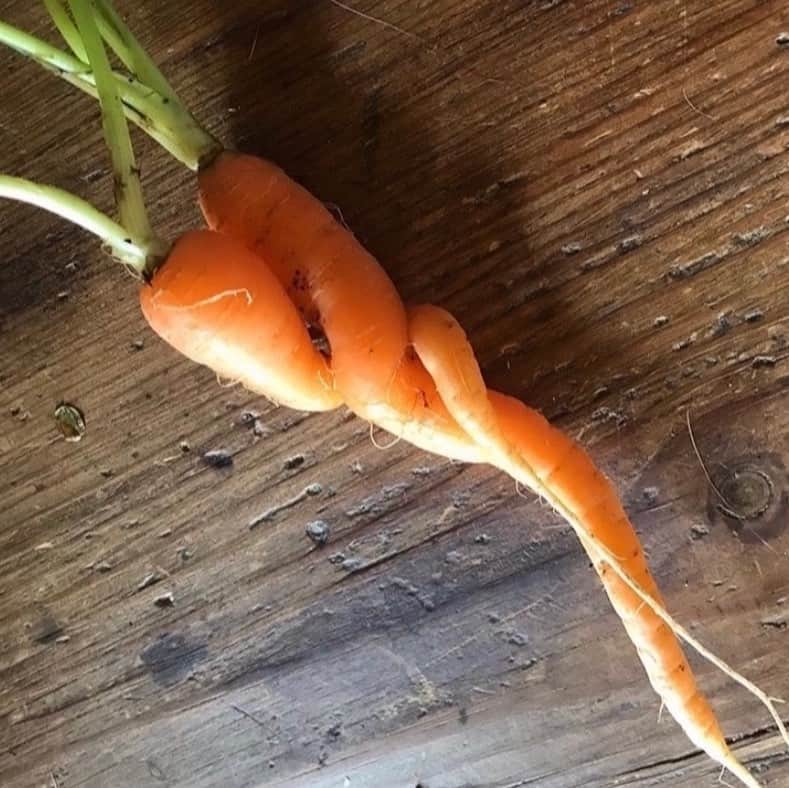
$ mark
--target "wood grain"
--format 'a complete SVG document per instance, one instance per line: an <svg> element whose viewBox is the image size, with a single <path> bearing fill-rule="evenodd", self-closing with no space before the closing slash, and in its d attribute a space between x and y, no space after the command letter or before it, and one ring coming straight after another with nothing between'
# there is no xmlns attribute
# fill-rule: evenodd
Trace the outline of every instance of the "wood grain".
<svg viewBox="0 0 789 788"><path fill-rule="evenodd" d="M79 232L24 206L3 205L0 224L0 779L3 786L430 786L698 786L715 784L719 773L665 717L574 536L544 506L489 469L454 465L399 444L383 452L373 447L367 426L343 412L312 416L277 409L177 357L147 330L137 309L135 284ZM353 7L388 24L361 17L326 0L158 3L147 0L118 5L202 122L229 144L272 157L341 214L386 267L407 300L440 302L467 326L490 384L524 398L588 445L622 490L673 613L706 644L774 695L789 697L786 597L789 593L786 469L789 465L789 101L788 10L777 0L420 1L356 0ZM0 170L56 183L110 208L111 186L95 106L35 67L0 52ZM693 661L737 752L769 786L789 785L789 760L759 703L703 662ZM147 194L158 229L171 236L198 221L192 177L137 134ZM722 514L688 438L688 410L698 449L717 485L755 514L745 524ZM80 443L65 443L51 416L61 399L78 405L86 415L88 433ZM50 37L41 9L1 0L0 18ZM249 523L318 483L320 489L250 530ZM304 533L316 518L329 524L330 543L319 548ZM231 452L233 466L213 469L200 458L208 449Z"/></svg>

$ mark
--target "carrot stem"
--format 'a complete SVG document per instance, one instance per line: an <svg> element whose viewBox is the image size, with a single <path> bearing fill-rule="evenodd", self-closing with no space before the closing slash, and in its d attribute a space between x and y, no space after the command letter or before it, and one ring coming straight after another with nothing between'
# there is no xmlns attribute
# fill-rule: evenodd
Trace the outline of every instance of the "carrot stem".
<svg viewBox="0 0 789 788"><path fill-rule="evenodd" d="M59 32L69 48L80 61L87 61L87 55L80 35L62 0L43 0L44 4Z"/></svg>
<svg viewBox="0 0 789 788"><path fill-rule="evenodd" d="M0 20L0 41L10 48L36 61L41 65L57 72L64 78L89 75L91 70L88 64L40 39L7 23Z"/></svg>
<svg viewBox="0 0 789 788"><path fill-rule="evenodd" d="M166 99L131 75L114 72L114 77L121 99L125 115L178 160L194 171L198 169L201 162L212 159L222 148L221 144L200 126L194 118L183 108ZM94 75L90 65L58 48L7 23L0 21L0 42L43 67L94 98L99 98Z"/></svg>
<svg viewBox="0 0 789 788"><path fill-rule="evenodd" d="M179 146L197 149L198 153L187 166L196 171L202 163L212 160L224 147L201 126L184 104L156 64L117 12L110 0L93 0L98 12L98 21L102 37L126 67L131 75L155 95L156 106L152 107L148 115L155 128L170 128L175 141Z"/></svg>
<svg viewBox="0 0 789 788"><path fill-rule="evenodd" d="M0 197L34 205L57 215L97 236L112 252L114 257L141 274L145 271L150 259L158 255L157 250L137 243L130 238L125 228L81 198L60 188L36 183L26 179L0 174Z"/></svg>
<svg viewBox="0 0 789 788"><path fill-rule="evenodd" d="M102 37L130 72L141 82L158 93L183 108L183 104L170 84L152 59L143 48L113 6L110 0L93 0L98 13L97 20Z"/></svg>
<svg viewBox="0 0 789 788"><path fill-rule="evenodd" d="M103 41L99 32L90 0L68 0L89 60L93 72L100 103L105 140L110 152L114 176L115 196L121 225L125 227L135 243L148 243L154 236L145 206L141 182L128 127L119 94Z"/></svg>

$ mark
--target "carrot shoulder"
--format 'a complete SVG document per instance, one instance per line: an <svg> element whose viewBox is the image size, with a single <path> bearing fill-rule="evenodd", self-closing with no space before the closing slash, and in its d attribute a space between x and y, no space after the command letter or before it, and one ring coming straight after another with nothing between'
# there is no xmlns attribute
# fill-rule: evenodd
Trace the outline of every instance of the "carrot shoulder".
<svg viewBox="0 0 789 788"><path fill-rule="evenodd" d="M143 314L152 328L170 344L188 358L275 401L296 409L322 411L337 407L342 400L333 383L333 375L325 359L314 347L304 322L277 279L260 259L231 237L207 230L186 232L175 244L167 260L154 275L151 283L140 290L140 301Z"/></svg>
<svg viewBox="0 0 789 788"><path fill-rule="evenodd" d="M255 157L225 151L199 173L200 203L209 226L242 242L266 262L307 322L331 337L332 368L337 385L346 395L346 403L353 408L367 408L387 400L388 388L403 359L408 341L405 311L394 285L376 260L333 217L323 204L271 163Z"/></svg>

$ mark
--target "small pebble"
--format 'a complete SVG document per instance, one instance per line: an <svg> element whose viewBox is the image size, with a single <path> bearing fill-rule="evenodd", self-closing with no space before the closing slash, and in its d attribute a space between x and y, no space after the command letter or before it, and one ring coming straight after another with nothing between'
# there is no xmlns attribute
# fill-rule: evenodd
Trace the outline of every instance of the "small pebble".
<svg viewBox="0 0 789 788"><path fill-rule="evenodd" d="M101 561L93 565L94 570L100 573L105 573L110 572L113 568L112 564L106 561Z"/></svg>
<svg viewBox="0 0 789 788"><path fill-rule="evenodd" d="M316 545L321 546L325 545L328 541L330 536L330 527L324 520L317 520L308 523L305 528L305 533Z"/></svg>
<svg viewBox="0 0 789 788"><path fill-rule="evenodd" d="M131 342L131 348L137 351L143 350L144 346L144 339L137 339Z"/></svg>
<svg viewBox="0 0 789 788"><path fill-rule="evenodd" d="M789 32L780 32L776 38L776 43L778 47L785 48L789 48Z"/></svg>
<svg viewBox="0 0 789 788"><path fill-rule="evenodd" d="M174 597L173 593L168 591L154 599L154 605L160 608L166 608L174 606Z"/></svg>
<svg viewBox="0 0 789 788"><path fill-rule="evenodd" d="M575 255L581 251L582 247L581 243L577 242L572 242L562 246L561 250L564 255L569 256Z"/></svg>
<svg viewBox="0 0 789 788"><path fill-rule="evenodd" d="M476 536L474 540L476 544L485 545L489 544L493 540L487 533L483 533Z"/></svg>
<svg viewBox="0 0 789 788"><path fill-rule="evenodd" d="M650 505L654 505L657 501L659 497L659 488L652 486L643 489L642 494L645 501Z"/></svg>
<svg viewBox="0 0 789 788"><path fill-rule="evenodd" d="M653 324L656 327L663 327L669 323L669 317L665 315L659 315L654 319Z"/></svg>
<svg viewBox="0 0 789 788"><path fill-rule="evenodd" d="M215 468L226 468L233 465L233 457L231 453L226 450L221 449L219 450L212 450L205 452L202 456L203 461L209 466Z"/></svg>
<svg viewBox="0 0 789 788"><path fill-rule="evenodd" d="M766 355L757 355L752 361L752 367L757 369L760 368L770 368L775 366L777 362L776 356Z"/></svg>
<svg viewBox="0 0 789 788"><path fill-rule="evenodd" d="M710 534L710 530L706 525L702 524L696 524L691 527L690 532L691 539L698 540Z"/></svg>
<svg viewBox="0 0 789 788"><path fill-rule="evenodd" d="M743 315L744 320L749 323L759 322L764 316L764 312L760 308L755 308L750 310Z"/></svg>

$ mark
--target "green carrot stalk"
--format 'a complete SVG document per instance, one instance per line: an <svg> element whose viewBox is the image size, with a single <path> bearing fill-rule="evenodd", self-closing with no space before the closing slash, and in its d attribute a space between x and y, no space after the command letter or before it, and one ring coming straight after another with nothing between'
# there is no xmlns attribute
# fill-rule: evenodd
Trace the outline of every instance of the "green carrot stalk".
<svg viewBox="0 0 789 788"><path fill-rule="evenodd" d="M0 175L0 197L34 205L57 215L97 236L110 251L115 258L128 266L141 275L157 260L161 258L161 250L158 243L142 244L134 241L124 227L79 197L60 188L36 183L22 178L5 175Z"/></svg>

